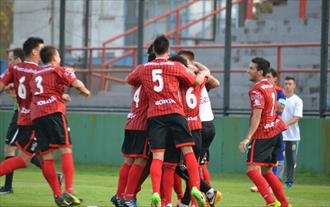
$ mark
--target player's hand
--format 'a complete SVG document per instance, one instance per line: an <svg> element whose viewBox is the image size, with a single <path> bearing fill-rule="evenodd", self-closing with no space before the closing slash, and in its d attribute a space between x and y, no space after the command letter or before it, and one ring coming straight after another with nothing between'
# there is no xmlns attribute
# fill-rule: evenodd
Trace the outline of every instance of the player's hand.
<svg viewBox="0 0 330 207"><path fill-rule="evenodd" d="M63 93L62 98L65 102L71 102L72 100L69 94L64 94Z"/></svg>
<svg viewBox="0 0 330 207"><path fill-rule="evenodd" d="M250 142L251 140L247 138L246 138L244 139L240 142L240 143L238 147L241 153L242 151L242 153L246 152L247 148L247 146Z"/></svg>
<svg viewBox="0 0 330 207"><path fill-rule="evenodd" d="M89 97L91 94L89 90L87 89L85 89L87 90L82 93L85 97Z"/></svg>

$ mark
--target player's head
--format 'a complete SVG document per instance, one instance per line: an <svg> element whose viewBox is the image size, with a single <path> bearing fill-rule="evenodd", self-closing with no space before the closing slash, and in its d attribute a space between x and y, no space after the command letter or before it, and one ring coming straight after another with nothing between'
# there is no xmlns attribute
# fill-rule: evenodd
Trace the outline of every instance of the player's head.
<svg viewBox="0 0 330 207"><path fill-rule="evenodd" d="M296 86L296 79L294 77L288 76L286 78L285 76L284 86L285 92L288 94L293 94L295 90Z"/></svg>
<svg viewBox="0 0 330 207"><path fill-rule="evenodd" d="M278 75L277 71L273 68L270 68L268 74L267 72L266 77L270 83L271 82L274 86L275 85L278 79Z"/></svg>
<svg viewBox="0 0 330 207"><path fill-rule="evenodd" d="M8 62L9 66L11 64L16 64L24 61L24 53L22 48L16 48L12 50L8 53Z"/></svg>
<svg viewBox="0 0 330 207"><path fill-rule="evenodd" d="M44 40L38 37L30 37L25 41L23 45L23 49L25 57L30 59L31 61L40 62L40 50L43 48L44 44Z"/></svg>
<svg viewBox="0 0 330 207"><path fill-rule="evenodd" d="M154 41L153 45L154 53L155 51L156 56L165 56L169 54L169 41L166 37L165 35L160 35L162 36L158 36Z"/></svg>
<svg viewBox="0 0 330 207"><path fill-rule="evenodd" d="M156 57L153 47L153 44L151 44L148 49L147 51L148 57L148 62L153 61Z"/></svg>
<svg viewBox="0 0 330 207"><path fill-rule="evenodd" d="M45 47L41 49L40 54L41 59L44 64L49 64L58 67L60 66L61 59L59 54L58 49L52 46L45 46Z"/></svg>
<svg viewBox="0 0 330 207"><path fill-rule="evenodd" d="M194 53L192 51L188 50L181 50L178 52L178 56L179 55L184 57L190 62L194 61L195 57Z"/></svg>
<svg viewBox="0 0 330 207"><path fill-rule="evenodd" d="M270 65L269 61L261 57L256 57L252 59L250 64L249 67L248 71L247 71L250 76L250 80L254 82L255 82L259 81L264 78L268 72L270 67Z"/></svg>
<svg viewBox="0 0 330 207"><path fill-rule="evenodd" d="M175 61L179 62L187 67L188 67L188 63L187 59L179 55L174 55L170 57L169 60L174 61Z"/></svg>

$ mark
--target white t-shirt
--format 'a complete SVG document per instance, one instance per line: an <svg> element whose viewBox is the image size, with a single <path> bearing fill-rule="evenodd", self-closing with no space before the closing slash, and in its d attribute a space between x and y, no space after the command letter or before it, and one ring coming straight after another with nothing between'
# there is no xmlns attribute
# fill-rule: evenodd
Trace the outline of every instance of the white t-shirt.
<svg viewBox="0 0 330 207"><path fill-rule="evenodd" d="M303 117L303 102L298 96L294 94L293 96L289 97L286 98L286 103L282 116L283 121L286 122L295 116L298 117ZM294 124L287 127L289 128L281 134L283 134L283 140L286 141L299 141L301 137L300 136L300 131L299 127L298 122Z"/></svg>
<svg viewBox="0 0 330 207"><path fill-rule="evenodd" d="M213 114L210 100L206 87L204 86L201 93L200 106L200 118L202 122L208 121L212 121L214 119L214 115Z"/></svg>

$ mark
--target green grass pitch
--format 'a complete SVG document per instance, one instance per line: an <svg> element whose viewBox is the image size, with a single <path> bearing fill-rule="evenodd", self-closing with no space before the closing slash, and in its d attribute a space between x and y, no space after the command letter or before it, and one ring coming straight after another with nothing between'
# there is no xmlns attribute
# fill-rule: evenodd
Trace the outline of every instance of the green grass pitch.
<svg viewBox="0 0 330 207"><path fill-rule="evenodd" d="M110 198L116 191L118 167L102 165L82 164L76 165L75 182L74 188L77 195L85 199L82 206L96 206L101 207L114 206L109 202ZM0 196L0 207L48 207L57 206L53 202L51 191L43 177L41 172L36 168L31 166L27 169L19 170L15 172L14 183L14 194ZM286 190L286 194L293 207L330 207L330 176L323 176L311 174L298 174L294 187L290 190ZM222 174L212 174L212 183L215 188L220 189L223 194L223 199L218 206L225 207L262 207L264 203L261 197L258 193L252 193L248 191L251 184L248 179L243 173L237 174L224 173ZM151 187L150 183L150 179L147 179L138 197L138 207L145 207L150 206ZM4 177L0 177L0 184L4 183Z"/></svg>

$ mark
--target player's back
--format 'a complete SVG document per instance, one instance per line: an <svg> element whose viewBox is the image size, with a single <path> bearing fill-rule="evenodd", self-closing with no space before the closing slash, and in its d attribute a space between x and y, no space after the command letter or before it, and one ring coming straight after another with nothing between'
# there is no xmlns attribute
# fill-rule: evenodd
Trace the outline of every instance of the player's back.
<svg viewBox="0 0 330 207"><path fill-rule="evenodd" d="M15 90L17 96L16 97L19 108L18 120L17 123L18 125L27 126L31 125L30 110L30 104L32 99L32 95L30 91L30 87L29 83L34 73L38 71L40 67L36 63L25 61L17 64L10 65L7 72L3 75L2 80L7 84L13 82Z"/></svg>
<svg viewBox="0 0 330 207"><path fill-rule="evenodd" d="M178 114L184 115L181 100L179 93L179 83L190 85L194 84L197 77L180 63L171 61L164 58L158 58L153 61L146 63L141 71L142 79L141 77L142 84L145 90L148 95L149 100L148 117L158 116L177 113Z"/></svg>
<svg viewBox="0 0 330 207"><path fill-rule="evenodd" d="M64 94L64 85L70 86L72 82L76 79L72 69L60 67L55 67L47 65L47 66L42 67L42 69L35 73L30 82L31 87L31 91L33 95L31 106L32 113L31 114L31 119L33 120L40 117L48 115L53 113L60 112L64 114L66 109L65 103L61 96Z"/></svg>
<svg viewBox="0 0 330 207"><path fill-rule="evenodd" d="M192 130L197 130L202 128L201 124L201 120L199 115L200 113L200 105L202 89L204 88L206 82L206 78L205 80L201 85L195 86L188 86L182 85L180 88L180 93L181 93L184 112L188 121L188 125L191 131Z"/></svg>
<svg viewBox="0 0 330 207"><path fill-rule="evenodd" d="M132 96L131 110L127 117L125 129L132 130L146 130L147 122L147 120L148 98L144 88L143 88L141 84L140 86L132 88L132 92L133 98Z"/></svg>

